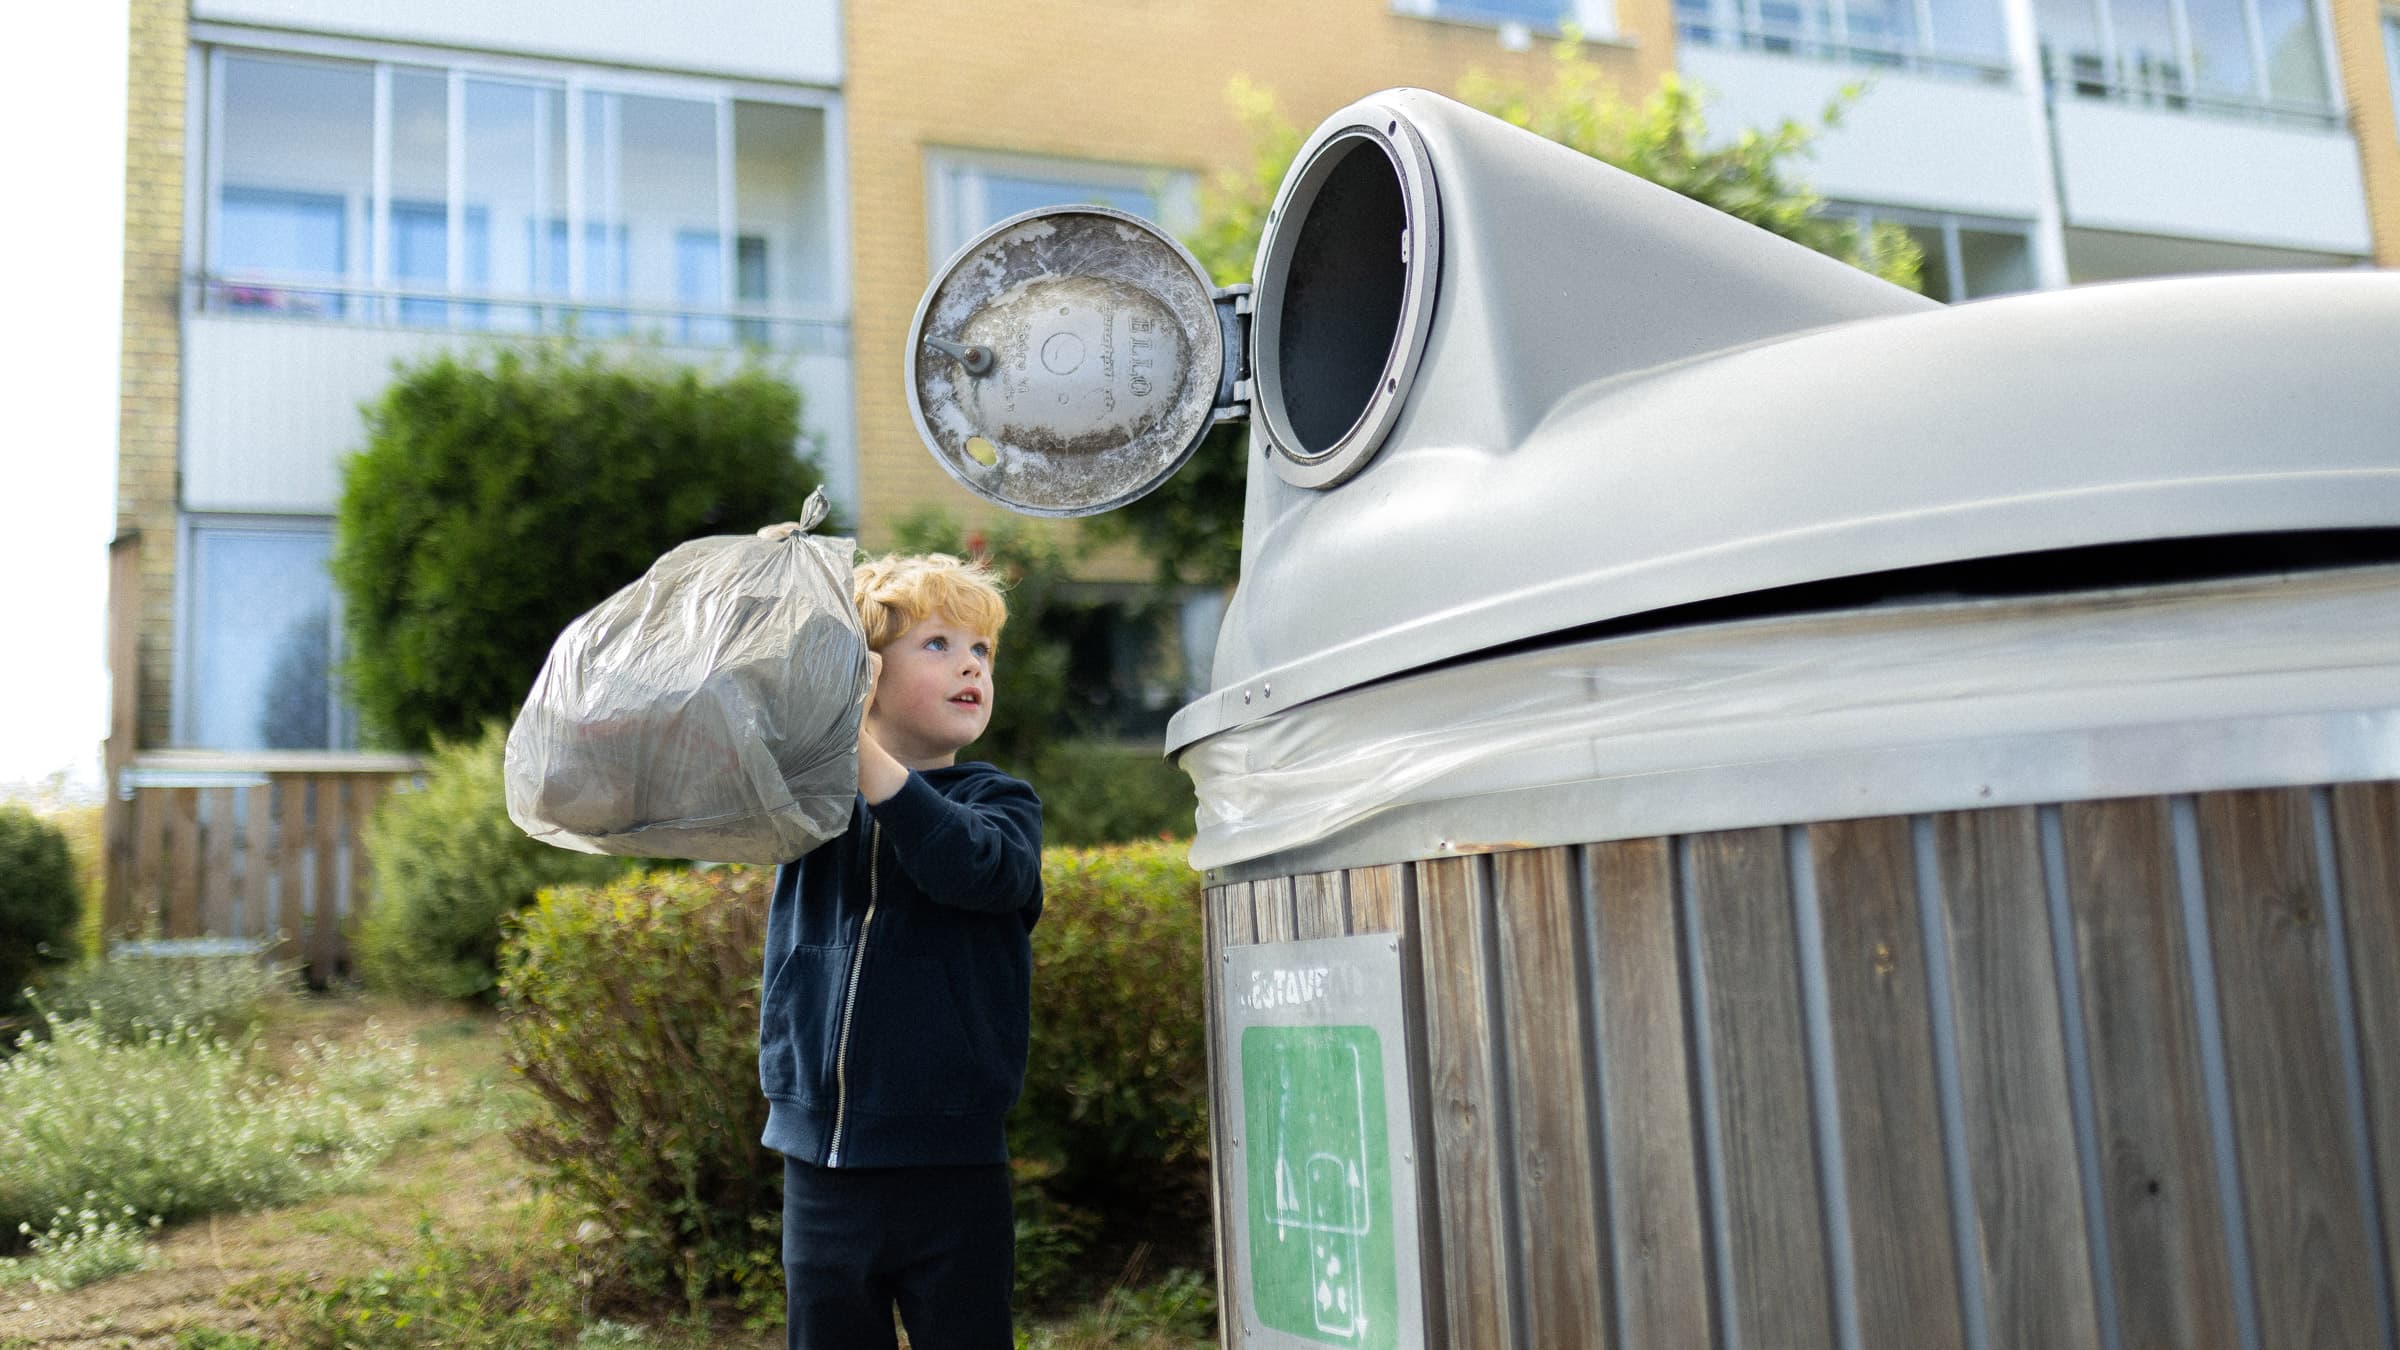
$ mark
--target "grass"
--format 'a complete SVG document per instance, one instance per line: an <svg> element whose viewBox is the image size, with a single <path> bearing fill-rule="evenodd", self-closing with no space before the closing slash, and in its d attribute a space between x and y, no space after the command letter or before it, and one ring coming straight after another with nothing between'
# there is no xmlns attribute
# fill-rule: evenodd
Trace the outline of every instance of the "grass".
<svg viewBox="0 0 2400 1350"><path fill-rule="evenodd" d="M502 1064L499 1022L486 1012L400 1004L349 994L274 1003L256 1035L295 1065L388 1038L409 1046L414 1112L378 1162L335 1189L257 1212L188 1219L131 1246L122 1231L86 1256L89 1267L120 1266L73 1288L42 1288L25 1279L0 1286L0 1348L67 1342L178 1350L343 1346L363 1350L440 1345L475 1350L544 1346L638 1346L669 1350L780 1346L780 1325L747 1325L739 1310L715 1307L703 1317L594 1307L571 1216L531 1185L531 1172L507 1142L507 1128L534 1104ZM1197 1292L1185 1275L1141 1287L1120 1288L1099 1306L1022 1330L1026 1350L1192 1350L1212 1342L1162 1330Z"/></svg>

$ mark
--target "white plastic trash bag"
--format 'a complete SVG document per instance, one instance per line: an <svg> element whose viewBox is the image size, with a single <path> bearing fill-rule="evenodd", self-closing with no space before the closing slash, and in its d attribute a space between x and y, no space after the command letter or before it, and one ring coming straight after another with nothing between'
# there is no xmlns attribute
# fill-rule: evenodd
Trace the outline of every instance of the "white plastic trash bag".
<svg viewBox="0 0 2400 1350"><path fill-rule="evenodd" d="M808 535L827 511L821 490L810 497L801 521L742 536L709 537L685 543L663 555L644 576L570 623L557 639L507 740L504 781L510 818L530 835L559 847L604 854L767 864L796 859L846 827L857 786L856 742L867 690L867 650L850 594L854 541Z"/></svg>

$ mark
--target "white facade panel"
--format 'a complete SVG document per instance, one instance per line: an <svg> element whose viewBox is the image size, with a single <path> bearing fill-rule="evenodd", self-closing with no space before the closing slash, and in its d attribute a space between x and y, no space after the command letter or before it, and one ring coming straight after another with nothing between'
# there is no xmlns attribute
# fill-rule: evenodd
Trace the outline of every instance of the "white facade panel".
<svg viewBox="0 0 2400 1350"><path fill-rule="evenodd" d="M377 398L393 379L394 366L470 340L458 334L195 314L185 318L183 509L200 512L330 514L339 498L342 460L365 442L361 407ZM855 518L857 495L849 357L840 355L778 354L764 358L802 390L804 431L817 443L830 494ZM662 348L657 351L667 359L729 369L740 357L729 350Z"/></svg>
<svg viewBox="0 0 2400 1350"><path fill-rule="evenodd" d="M2372 243L2358 149L2345 130L2285 127L2067 99L2054 109L2065 219L2067 226L2230 242L2353 256L2369 254Z"/></svg>
<svg viewBox="0 0 2400 1350"><path fill-rule="evenodd" d="M549 56L634 67L718 74L826 86L842 82L838 0L680 0L673 4L633 0L373 0L193 0L194 19L498 52Z"/></svg>
<svg viewBox="0 0 2400 1350"><path fill-rule="evenodd" d="M1714 134L1728 140L1743 127L1770 128L1788 119L1812 126L1843 86L1860 81L1868 86L1836 130L1822 134L1802 172L1822 195L1836 199L2026 220L2038 216L2048 189L2026 93L2012 85L1869 69L1799 57L1688 43L1676 53L1679 72L1708 95L1707 118Z"/></svg>

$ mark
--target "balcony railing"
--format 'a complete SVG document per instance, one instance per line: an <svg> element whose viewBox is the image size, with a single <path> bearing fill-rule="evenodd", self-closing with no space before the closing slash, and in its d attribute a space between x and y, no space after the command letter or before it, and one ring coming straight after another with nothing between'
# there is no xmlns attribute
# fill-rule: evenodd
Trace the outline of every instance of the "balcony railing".
<svg viewBox="0 0 2400 1350"><path fill-rule="evenodd" d="M510 336L573 335L590 338L648 340L677 346L754 347L795 354L847 356L849 349L848 318L827 307L794 308L749 304L721 307L626 299L365 285L306 277L266 278L199 272L187 276L187 306L191 312Z"/></svg>

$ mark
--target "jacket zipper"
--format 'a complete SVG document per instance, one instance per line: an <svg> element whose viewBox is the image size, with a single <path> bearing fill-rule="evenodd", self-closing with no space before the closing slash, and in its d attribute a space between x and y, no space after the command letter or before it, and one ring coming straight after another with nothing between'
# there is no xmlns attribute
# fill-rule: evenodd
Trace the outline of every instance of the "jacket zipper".
<svg viewBox="0 0 2400 1350"><path fill-rule="evenodd" d="M880 821L871 826L870 859L870 901L862 920L844 1001L837 1041L836 1067L837 1107L827 1162L828 1167L839 1167L846 1114L846 1061L853 1015L869 930L874 919L879 893Z"/></svg>

